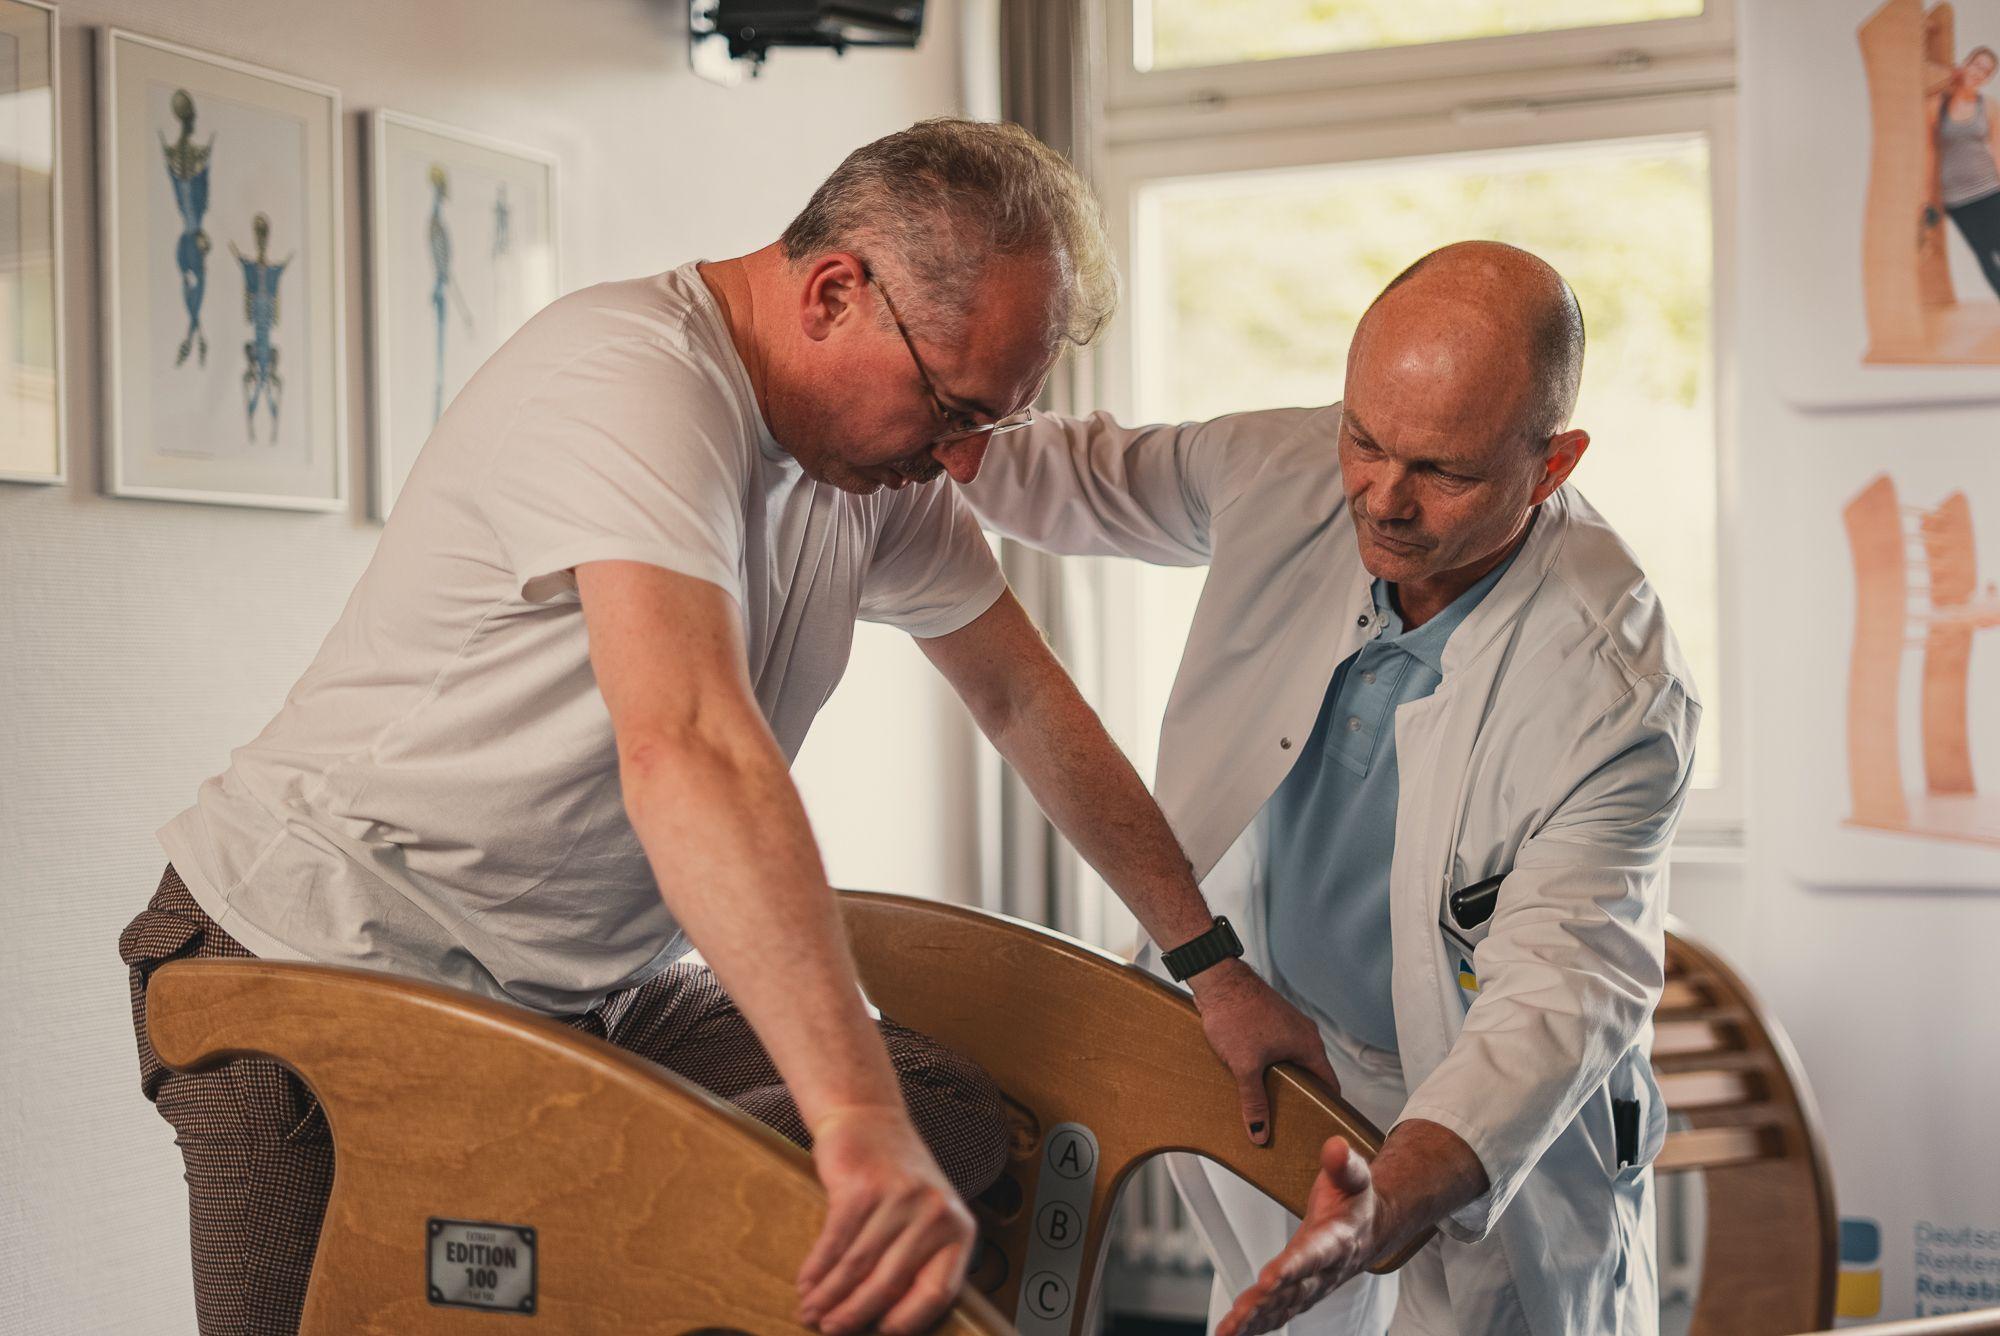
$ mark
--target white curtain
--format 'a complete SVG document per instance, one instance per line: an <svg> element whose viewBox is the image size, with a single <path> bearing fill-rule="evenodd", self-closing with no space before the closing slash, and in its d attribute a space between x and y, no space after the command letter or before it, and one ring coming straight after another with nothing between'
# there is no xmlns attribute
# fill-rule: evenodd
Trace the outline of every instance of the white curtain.
<svg viewBox="0 0 2000 1336"><path fill-rule="evenodd" d="M964 80L970 113L1017 122L1072 159L1088 178L1094 102L1089 89L1096 7L1067 0L970 0L964 11L966 60ZM1087 937L1096 918L1085 901L1101 893L1092 874L1042 814L1021 780L988 746L981 745L979 796L983 853L980 901L986 907ZM1089 613L1062 561L1006 540L999 547L1001 564L1015 592L1086 693L1094 697L1099 686L1092 639L1080 620ZM1075 350L1058 365L1039 407L1052 412L1087 411L1092 406L1094 370L1088 350Z"/></svg>

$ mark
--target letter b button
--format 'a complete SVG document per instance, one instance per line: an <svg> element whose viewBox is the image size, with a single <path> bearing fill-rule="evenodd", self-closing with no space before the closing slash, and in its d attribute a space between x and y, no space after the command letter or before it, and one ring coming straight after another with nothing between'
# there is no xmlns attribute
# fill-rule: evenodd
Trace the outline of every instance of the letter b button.
<svg viewBox="0 0 2000 1336"><path fill-rule="evenodd" d="M1083 1223L1080 1212L1068 1203L1057 1201L1045 1205L1037 1216L1037 1231L1041 1241L1051 1249L1063 1250L1073 1247L1082 1239Z"/></svg>

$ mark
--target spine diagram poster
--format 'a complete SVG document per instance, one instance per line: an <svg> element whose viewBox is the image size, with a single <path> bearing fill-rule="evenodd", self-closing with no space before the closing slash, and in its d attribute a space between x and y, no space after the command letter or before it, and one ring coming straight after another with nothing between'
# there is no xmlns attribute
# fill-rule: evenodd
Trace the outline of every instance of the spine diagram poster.
<svg viewBox="0 0 2000 1336"><path fill-rule="evenodd" d="M1941 462L1907 461L1856 477L1821 527L1829 575L1829 615L1813 618L1793 669L1798 685L1786 708L1797 713L1795 763L1770 808L1791 870L1812 887L2000 890L2000 595L2000 488L1991 469L1963 475Z"/></svg>
<svg viewBox="0 0 2000 1336"><path fill-rule="evenodd" d="M114 495L300 509L339 510L346 496L340 194L340 95L331 88L117 30L107 30L101 44L101 223L106 360L106 484Z"/></svg>
<svg viewBox="0 0 2000 1336"><path fill-rule="evenodd" d="M378 111L372 118L370 239L375 416L374 513L385 519L428 436L465 382L520 325L559 294L556 235L556 160L548 154L394 113Z"/></svg>

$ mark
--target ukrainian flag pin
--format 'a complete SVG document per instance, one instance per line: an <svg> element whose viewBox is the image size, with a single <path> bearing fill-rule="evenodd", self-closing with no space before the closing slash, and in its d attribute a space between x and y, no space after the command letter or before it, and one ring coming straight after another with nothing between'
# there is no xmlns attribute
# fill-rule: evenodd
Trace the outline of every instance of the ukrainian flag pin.
<svg viewBox="0 0 2000 1336"><path fill-rule="evenodd" d="M1477 993L1480 988L1476 975L1469 961L1461 957L1458 966L1458 982L1461 988L1469 992Z"/></svg>

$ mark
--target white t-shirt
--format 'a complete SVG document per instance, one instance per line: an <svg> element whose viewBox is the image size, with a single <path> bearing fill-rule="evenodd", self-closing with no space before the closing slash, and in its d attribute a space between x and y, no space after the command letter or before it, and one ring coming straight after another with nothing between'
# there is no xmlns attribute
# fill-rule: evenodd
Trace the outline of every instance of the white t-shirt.
<svg viewBox="0 0 2000 1336"><path fill-rule="evenodd" d="M754 693L785 755L793 758L845 668L857 615L929 638L959 629L990 607L1005 585L982 532L952 487L934 484L857 496L809 479L766 430L720 312L692 264L653 278L601 285L563 298L528 322L463 388L422 450L367 569L314 661L272 721L159 837L198 902L231 935L257 955L363 965L448 983L558 1014L585 1011L611 991L645 980L686 949L623 809L613 729L591 667L573 567L589 560L634 559L715 583L740 605Z"/></svg>

